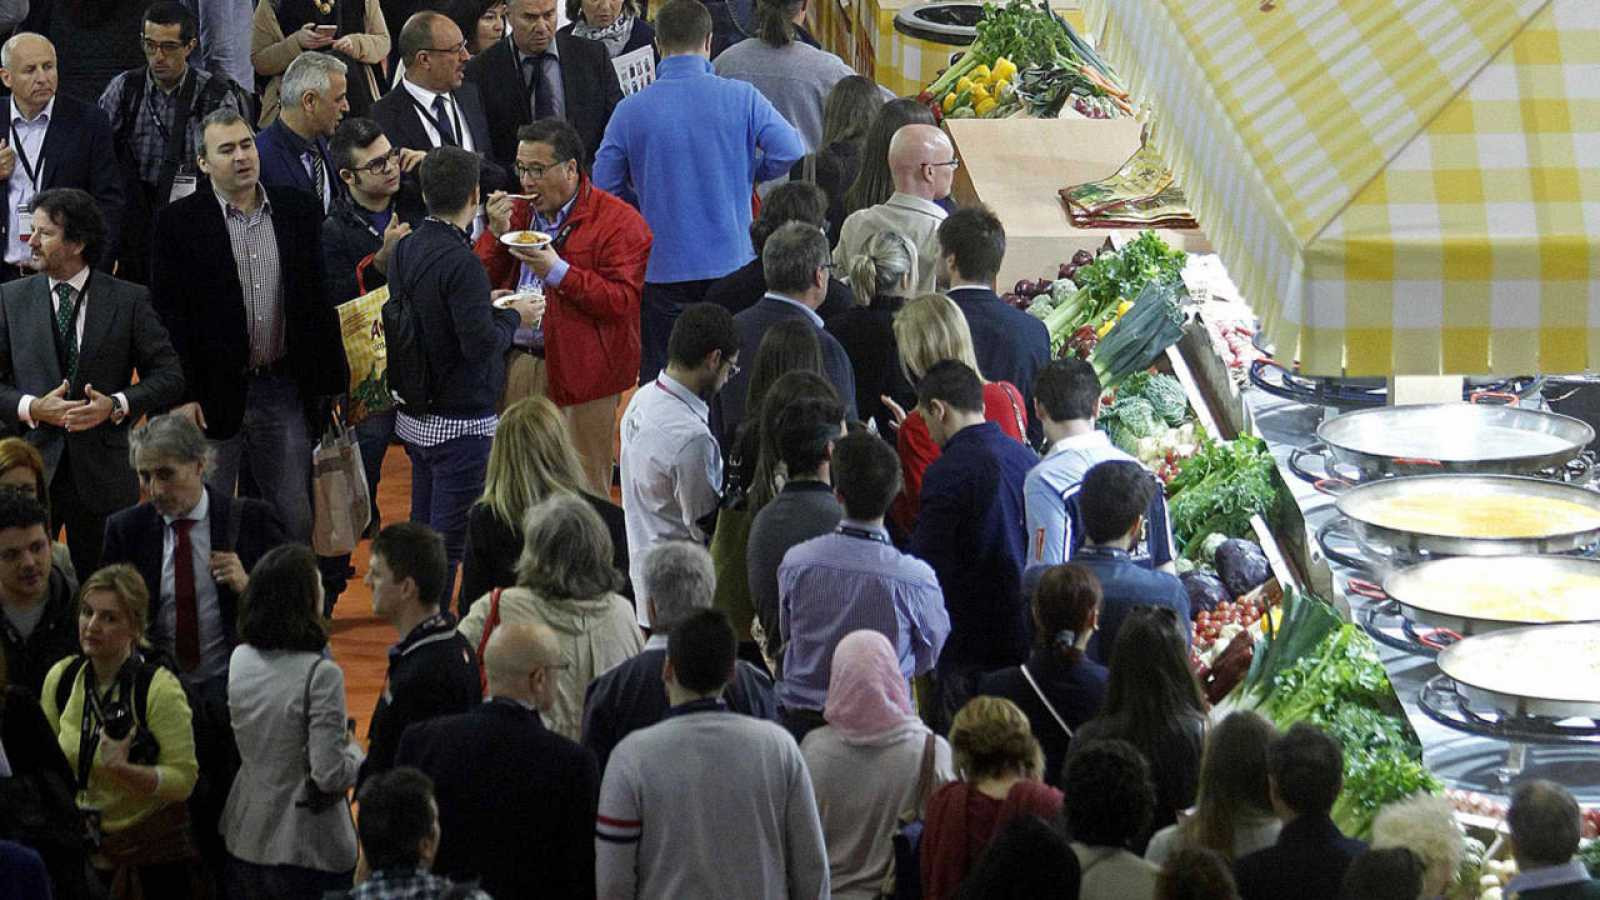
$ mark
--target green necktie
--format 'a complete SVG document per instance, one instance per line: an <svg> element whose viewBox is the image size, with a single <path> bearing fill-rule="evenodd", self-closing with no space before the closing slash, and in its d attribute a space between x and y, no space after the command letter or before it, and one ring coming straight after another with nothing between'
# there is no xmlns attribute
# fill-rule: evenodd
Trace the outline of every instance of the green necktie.
<svg viewBox="0 0 1600 900"><path fill-rule="evenodd" d="M68 379L75 377L78 349L74 327L78 306L75 297L76 291L69 283L61 282L54 288L58 298L58 307L55 321L58 339L64 348L65 372Z"/></svg>

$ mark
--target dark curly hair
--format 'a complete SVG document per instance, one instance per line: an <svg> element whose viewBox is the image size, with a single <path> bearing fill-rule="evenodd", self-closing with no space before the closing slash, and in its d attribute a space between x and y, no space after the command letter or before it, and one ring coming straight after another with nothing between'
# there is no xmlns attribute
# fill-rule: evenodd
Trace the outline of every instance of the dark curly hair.
<svg viewBox="0 0 1600 900"><path fill-rule="evenodd" d="M956 900L1027 900L1048 896L1077 897L1080 888L1081 872L1079 862L1068 841L1056 828L1037 816L1024 814L1006 824L993 839L961 885Z"/></svg>
<svg viewBox="0 0 1600 900"><path fill-rule="evenodd" d="M1065 796L1062 814L1067 833L1075 840L1087 845L1125 848L1146 830L1154 811L1155 791L1148 764L1138 749L1128 742L1116 739L1091 742L1071 754L1066 763L1061 788Z"/></svg>

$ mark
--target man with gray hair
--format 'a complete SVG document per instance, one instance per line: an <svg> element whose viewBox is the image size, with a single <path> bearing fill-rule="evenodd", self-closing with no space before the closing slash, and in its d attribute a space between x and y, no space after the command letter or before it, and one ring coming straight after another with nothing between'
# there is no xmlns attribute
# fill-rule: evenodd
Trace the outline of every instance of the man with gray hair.
<svg viewBox="0 0 1600 900"><path fill-rule="evenodd" d="M616 744L632 732L660 722L670 707L662 675L670 631L694 613L711 607L716 579L711 557L704 547L685 541L666 541L655 545L643 554L641 596L648 598L652 635L638 655L597 677L588 687L582 729L582 744L594 752L602 772ZM778 712L771 679L754 665L741 660L722 698L730 710L776 722Z"/></svg>
<svg viewBox="0 0 1600 900"><path fill-rule="evenodd" d="M255 137L261 168L260 181L264 186L288 188L305 192L320 204L325 214L344 191L331 155L328 140L349 108L347 97L347 64L330 54L308 51L298 55L283 73L280 89L281 108L278 118Z"/></svg>
<svg viewBox="0 0 1600 900"><path fill-rule="evenodd" d="M590 837L601 775L591 753L547 727L545 718L554 706L563 656L557 634L544 624L505 623L494 630L483 653L489 699L466 712L418 722L404 731L395 765L417 767L434 781L442 836L433 871L456 880L478 879L482 888L495 897L591 897L594 893L594 843Z"/></svg>
<svg viewBox="0 0 1600 900"><path fill-rule="evenodd" d="M847 353L835 337L824 329L824 321L816 311L826 299L831 266L826 234L816 226L796 221L783 225L768 238L761 255L768 291L761 300L733 317L741 345L740 359L746 361L743 370L733 376L712 405L711 427L725 449L734 446L739 427L746 417L759 415L759 410L746 409L746 397L757 354L766 332L781 321L796 320L811 323L822 350L823 372L843 401L847 420L856 418L854 372Z"/></svg>
<svg viewBox="0 0 1600 900"><path fill-rule="evenodd" d="M258 500L236 497L206 487L204 476L211 454L206 438L191 420L177 413L155 416L131 435L129 459L149 500L111 515L106 522L102 564L129 563L139 570L150 593L149 636L152 643L172 654L186 682L226 677L229 657L237 641L236 626L238 601L249 582L248 572L267 551L287 541L274 508Z"/></svg>

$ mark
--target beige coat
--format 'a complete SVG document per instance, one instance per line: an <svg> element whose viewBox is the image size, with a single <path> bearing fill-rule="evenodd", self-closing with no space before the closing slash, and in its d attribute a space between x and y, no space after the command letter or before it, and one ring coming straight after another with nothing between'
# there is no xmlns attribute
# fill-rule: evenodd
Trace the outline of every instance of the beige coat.
<svg viewBox="0 0 1600 900"><path fill-rule="evenodd" d="M547 600L522 587L503 590L500 600L500 623L545 624L555 632L561 645L564 668L558 673L556 702L544 720L550 729L575 741L579 741L586 688L595 677L641 652L644 642L631 605L614 592L582 600ZM457 630L477 649L492 605L486 596L475 603Z"/></svg>
<svg viewBox="0 0 1600 900"><path fill-rule="evenodd" d="M258 127L265 128L277 118L281 103L279 92L282 74L294 59L304 52L294 35L284 36L272 0L260 0L254 13L251 46L251 62L257 74L271 78L262 95L262 109ZM389 54L391 41L379 0L365 0L366 33L350 35L355 52L351 56L372 67L383 63ZM372 98L383 95L371 68L366 68L366 75Z"/></svg>
<svg viewBox="0 0 1600 900"><path fill-rule="evenodd" d="M869 240L881 231L895 231L916 246L918 253L917 277L911 295L936 291L936 273L940 256L937 231L947 215L944 209L931 201L897 191L884 203L856 211L845 219L841 227L839 241L833 253L833 262L847 271L856 256L863 252Z"/></svg>

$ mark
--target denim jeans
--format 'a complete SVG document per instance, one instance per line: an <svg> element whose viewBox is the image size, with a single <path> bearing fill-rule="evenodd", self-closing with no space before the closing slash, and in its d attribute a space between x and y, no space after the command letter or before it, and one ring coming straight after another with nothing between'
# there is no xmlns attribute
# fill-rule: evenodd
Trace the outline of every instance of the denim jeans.
<svg viewBox="0 0 1600 900"><path fill-rule="evenodd" d="M482 495L492 438L476 436L462 436L428 448L406 443L405 448L412 465L412 488L410 521L428 524L443 537L449 569L448 576L440 602L442 607L448 607L457 568L463 556L469 508Z"/></svg>
<svg viewBox="0 0 1600 900"><path fill-rule="evenodd" d="M669 337L674 324L684 307L704 300L707 291L716 280L703 280L667 283L646 283L643 287L641 303L641 357L640 384L647 384L654 380L667 363Z"/></svg>
<svg viewBox="0 0 1600 900"><path fill-rule="evenodd" d="M310 542L312 519L310 489L311 445L299 388L292 378L272 374L250 377L243 423L238 434L226 440L210 441L215 463L208 484L215 490L232 497L237 490L240 468L245 459L262 498L277 510L289 541L305 544Z"/></svg>

